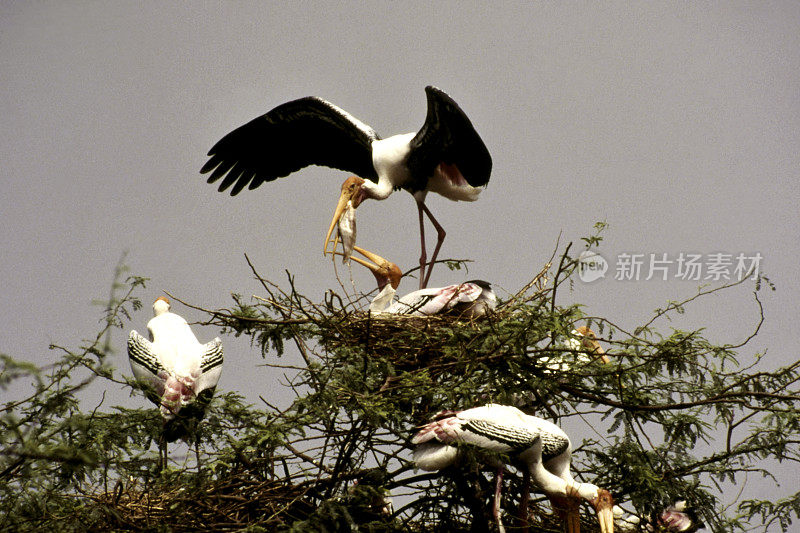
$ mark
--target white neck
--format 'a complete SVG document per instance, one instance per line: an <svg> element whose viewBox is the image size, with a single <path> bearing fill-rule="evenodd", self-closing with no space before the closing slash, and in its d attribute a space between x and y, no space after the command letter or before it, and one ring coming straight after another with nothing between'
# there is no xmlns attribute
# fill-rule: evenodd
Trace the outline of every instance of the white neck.
<svg viewBox="0 0 800 533"><path fill-rule="evenodd" d="M573 480L573 490L583 499L588 501L592 501L598 499L598 494L599 488L593 484L574 482Z"/></svg>
<svg viewBox="0 0 800 533"><path fill-rule="evenodd" d="M547 494L563 496L578 496L583 499L590 501L597 500L599 487L591 484L576 482L568 471L563 473L559 476L547 470L541 462L535 460L529 464L529 471L534 482L541 490Z"/></svg>
<svg viewBox="0 0 800 533"><path fill-rule="evenodd" d="M362 187L366 197L371 199L380 200L386 199L392 193L394 189L391 183L387 180L379 180L377 184L370 181L365 181Z"/></svg>
<svg viewBox="0 0 800 533"><path fill-rule="evenodd" d="M362 188L370 198L381 200L387 198L395 188L407 183L410 177L408 169L405 164L410 152L409 144L416 133L409 133L394 136L384 139L373 141L372 146L372 162L378 176L378 183L365 182Z"/></svg>

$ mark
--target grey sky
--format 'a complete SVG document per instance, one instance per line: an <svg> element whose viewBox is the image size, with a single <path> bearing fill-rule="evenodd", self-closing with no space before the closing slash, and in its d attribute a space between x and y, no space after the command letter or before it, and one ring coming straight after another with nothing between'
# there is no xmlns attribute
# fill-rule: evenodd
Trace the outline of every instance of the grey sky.
<svg viewBox="0 0 800 533"><path fill-rule="evenodd" d="M441 257L474 258L468 275L436 268L430 286L479 277L497 283L501 297L520 288L543 266L563 230L562 243L590 234L595 220L610 223L601 252L612 264L620 253L662 254L761 253L763 269L779 289L763 295L767 323L742 360L749 361L754 349L768 349L768 366L795 360L800 339L795 318L800 289L797 261L800 227L797 203L800 190L800 4L792 2L753 3L539 4L497 2L493 7L461 2L329 3L3 2L0 12L1 127L0 264L4 288L0 304L7 330L0 340L0 352L40 362L50 361L49 342L71 346L97 332L99 312L89 301L106 295L115 263L126 249L132 273L150 277L145 307L130 326L141 331L152 314L148 304L164 290L203 307L229 306L229 292L260 293L242 256L246 251L263 276L282 283L288 268L301 290L314 299L337 285L330 262L321 256L322 243L345 172L315 167L233 198L219 193L198 174L209 148L225 133L285 101L310 94L327 98L385 135L416 131L425 118L424 85L434 84L449 92L467 113L494 156L492 180L477 204L453 203L431 194L427 203L448 232ZM667 301L692 295L700 281L615 281L613 263L605 279L562 293L562 303L583 302L589 312L634 328ZM409 269L419 258L416 213L411 196L401 191L383 202L366 202L359 211L359 243ZM707 327L712 341L739 343L757 322L750 284L708 299L672 326ZM247 342L226 338L226 367L219 387L239 390L255 401L271 377ZM118 333L118 367L128 372L122 333ZM372 275L353 271L360 289L372 289ZM192 321L201 316L177 304L173 309ZM138 403L122 393L110 403ZM416 289L416 281L406 280L399 293ZM198 328L202 342L217 332Z"/></svg>

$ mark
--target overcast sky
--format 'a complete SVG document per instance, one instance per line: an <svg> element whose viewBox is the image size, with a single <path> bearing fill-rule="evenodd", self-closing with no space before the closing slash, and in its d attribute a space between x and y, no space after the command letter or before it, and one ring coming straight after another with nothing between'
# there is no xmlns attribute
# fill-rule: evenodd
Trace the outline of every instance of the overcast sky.
<svg viewBox="0 0 800 533"><path fill-rule="evenodd" d="M479 277L495 283L501 298L525 285L546 262L559 235L576 250L597 220L610 224L600 251L610 266L606 277L561 293L561 303L583 302L587 311L633 329L669 300L691 296L705 280L680 279L677 258L699 255L704 279L713 261L733 276L736 256L761 257L760 267L778 287L762 295L767 323L740 360L750 362L756 350L767 350L767 366L797 360L798 259L800 179L800 4L795 2L707 3L509 3L425 2L260 2L3 2L0 11L1 130L0 232L1 314L6 322L0 352L41 363L51 360L50 342L71 346L97 333L101 311L90 302L107 294L116 262L125 251L132 273L152 278L140 295L147 303L129 326L142 331L151 316L150 302L164 291L206 308L231 306L230 293L261 294L242 255L246 252L263 276L284 284L286 269L296 276L298 288L314 300L339 283L320 250L345 172L315 167L232 198L219 193L198 174L209 148L228 131L288 100L313 94L330 100L386 135L416 131L426 118L424 87L430 83L447 91L467 113L494 157L491 181L477 203L454 203L431 194L427 203L448 232L440 257L474 259L468 274L436 268L431 287ZM416 211L411 195L399 191L384 202L366 202L359 210L359 244L397 262L404 270L416 265L419 251ZM750 284L708 299L678 321L656 323L667 334L671 326L704 327L713 341L739 343L754 328L758 314ZM226 363L219 389L239 390L255 402L273 376L244 339L224 338ZM617 280L625 255L642 254L640 279ZM116 333L119 369L128 372L123 332ZM371 274L355 270L358 288L373 289ZM112 403L134 405L144 399L121 392ZM646 281L651 254L665 269ZM178 304L172 309L192 321L202 316ZM202 342L219 332L195 327ZM401 284L400 294L416 289L416 279Z"/></svg>

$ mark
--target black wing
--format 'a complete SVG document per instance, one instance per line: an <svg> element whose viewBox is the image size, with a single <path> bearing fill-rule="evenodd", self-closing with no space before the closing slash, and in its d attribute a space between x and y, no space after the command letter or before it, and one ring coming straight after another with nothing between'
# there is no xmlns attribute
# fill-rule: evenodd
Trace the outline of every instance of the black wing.
<svg viewBox="0 0 800 533"><path fill-rule="evenodd" d="M413 177L431 177L436 166L442 162L455 165L469 184L474 187L485 186L488 182L491 174L492 160L488 150L467 116L453 99L436 87L430 86L425 88L428 105L428 109L425 123L410 143L411 151L407 163ZM425 184L415 184L416 189L423 189Z"/></svg>
<svg viewBox="0 0 800 533"><path fill-rule="evenodd" d="M307 97L285 103L227 134L212 147L208 154L210 158L202 168L201 173L213 171L206 182L212 183L225 176L219 187L220 193L235 183L230 195L236 195L246 186L253 190L264 182L272 181L310 165L321 165L352 172L363 178L378 181L372 164L371 143L379 137L373 129L338 107L318 97Z"/></svg>

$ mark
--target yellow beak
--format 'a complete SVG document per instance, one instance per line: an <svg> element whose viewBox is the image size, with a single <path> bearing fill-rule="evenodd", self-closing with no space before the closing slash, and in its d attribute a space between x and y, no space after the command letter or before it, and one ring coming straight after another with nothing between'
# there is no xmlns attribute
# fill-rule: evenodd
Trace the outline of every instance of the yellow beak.
<svg viewBox="0 0 800 533"><path fill-rule="evenodd" d="M613 516L613 512L611 507L610 507L597 510L597 516L600 527L601 533L613 533L614 529Z"/></svg>
<svg viewBox="0 0 800 533"><path fill-rule="evenodd" d="M378 255L363 249L357 246L354 246L354 250L373 263L369 262L354 256L350 256L352 260L366 267L376 273L380 273L380 266L388 262L387 260ZM335 249L327 253L343 256L345 254L338 252Z"/></svg>
<svg viewBox="0 0 800 533"><path fill-rule="evenodd" d="M611 493L604 489L599 489L597 499L591 502L596 511L601 533L613 533L614 529L613 514L613 510L614 502Z"/></svg>
<svg viewBox="0 0 800 533"><path fill-rule="evenodd" d="M323 254L325 256L328 252L328 245L331 240L331 236L334 229L346 208L350 198L346 191L343 190L338 201L336 208L325 239ZM333 250L329 253L334 253L336 248L336 242L334 242Z"/></svg>
<svg viewBox="0 0 800 533"><path fill-rule="evenodd" d="M606 354L605 356L605 352L601 346L595 340L594 343L595 348L594 353L599 355L601 356L600 358L602 362L606 364L610 363L610 359Z"/></svg>

